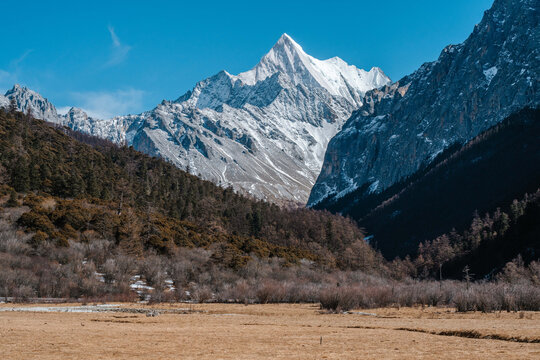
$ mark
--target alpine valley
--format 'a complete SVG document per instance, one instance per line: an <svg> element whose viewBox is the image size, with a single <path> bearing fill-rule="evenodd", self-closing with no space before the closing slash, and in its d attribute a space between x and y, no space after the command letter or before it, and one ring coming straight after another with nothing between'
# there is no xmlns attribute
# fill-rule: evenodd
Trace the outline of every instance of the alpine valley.
<svg viewBox="0 0 540 360"><path fill-rule="evenodd" d="M163 76L169 76L178 88L178 73L189 74L194 60L197 71L214 62L218 46L253 51L252 39L272 32L277 39L285 24L317 38L373 55L391 48L386 70L406 65L400 50L412 59L432 50L420 46L415 54L403 38L426 44L451 27L460 34L481 2L397 2L349 1L344 4L274 1L249 4L161 1L106 4L75 2L62 6L29 1L4 3L4 53L0 53L0 83L9 87L24 75L62 96L81 97L88 109L57 110L51 102L26 86L16 85L0 97L0 352L2 358L201 359L302 359L320 357L335 359L487 359L539 359L540 349L540 0L496 0L462 44L445 46L437 59L393 83L377 66L365 72L337 57L318 61L285 33L253 69L234 75L223 71L199 82L187 93L141 114L99 119L90 111L108 113L110 92L137 80L135 88L164 92ZM106 43L99 39L109 18L118 22L119 39L111 25ZM105 61L114 62L106 71L96 71ZM70 86L85 87L77 96ZM228 36L229 27L243 36ZM15 58L21 47L29 49Z"/></svg>
<svg viewBox="0 0 540 360"><path fill-rule="evenodd" d="M195 88L173 101L164 101L152 110L140 114L101 119L90 118L82 109L72 108L64 115L59 114L51 103L32 90L16 85L0 98L0 107L11 108L88 135L131 146L136 150L163 159L192 174L258 199L281 205L302 205L351 217L369 235L367 239L388 259L418 255L420 245L447 234L463 233L480 215L510 212L514 200L520 199L524 204L535 203L527 194L535 194L540 186L539 110L540 34L538 0L496 0L463 43L445 47L436 61L425 63L418 70L394 83L377 67L365 72L337 58L318 60L309 55L285 33L252 70L235 75L223 71L196 84ZM540 250L538 242L524 240L506 253L505 257L476 270L485 274L520 254L533 261ZM534 239L529 233L521 239ZM517 210L514 219L523 215Z"/></svg>
<svg viewBox="0 0 540 360"><path fill-rule="evenodd" d="M6 106L14 98L18 109L23 112L31 111L33 116L121 144L126 144L149 155L162 157L179 167L203 178L264 200L280 203L305 204L314 183L320 171L328 142L338 132L354 110L361 106L365 92L391 83L389 78L378 68L365 71L348 64L338 57L322 61L309 56L290 36L285 33L253 69L235 76L223 71L196 84L195 88L173 101L164 101L152 110L138 115L122 116L104 120L90 117L80 109L72 108L66 115L59 115L54 106L37 93L17 85L0 98L0 106Z"/></svg>

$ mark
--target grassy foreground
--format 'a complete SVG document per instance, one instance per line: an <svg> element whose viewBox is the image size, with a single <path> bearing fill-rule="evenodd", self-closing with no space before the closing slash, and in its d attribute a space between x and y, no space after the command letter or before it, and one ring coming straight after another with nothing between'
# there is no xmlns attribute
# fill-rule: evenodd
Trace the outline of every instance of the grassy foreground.
<svg viewBox="0 0 540 360"><path fill-rule="evenodd" d="M125 308L159 309L163 314L150 318L142 313L126 312L88 313L0 312L0 352L4 359L56 359L60 358L79 359L139 359L148 358L171 359L433 359L533 359L540 357L540 312L458 313L448 308L400 308L370 309L365 312L376 316L357 313L343 314L323 314L315 304L274 304L245 306L237 304L162 304L151 306L136 304L123 304ZM189 314L167 313L163 310L176 310L188 307ZM0 308L13 307L13 304L1 304Z"/></svg>

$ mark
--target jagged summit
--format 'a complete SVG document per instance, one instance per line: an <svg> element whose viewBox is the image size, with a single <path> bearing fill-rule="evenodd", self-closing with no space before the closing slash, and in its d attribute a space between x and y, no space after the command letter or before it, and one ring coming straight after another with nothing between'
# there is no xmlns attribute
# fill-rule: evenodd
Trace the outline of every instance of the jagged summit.
<svg viewBox="0 0 540 360"><path fill-rule="evenodd" d="M27 93L29 95L42 97L39 94L32 90L31 90L25 86L21 86L21 85L17 83L18 84L14 84L12 88L6 91L5 95L3 96L8 97L14 95Z"/></svg>
<svg viewBox="0 0 540 360"><path fill-rule="evenodd" d="M23 87L19 84L17 83L13 85L12 89L8 90L6 93L6 94L8 93L12 93L18 91L20 91ZM25 86L24 88L26 88Z"/></svg>
<svg viewBox="0 0 540 360"><path fill-rule="evenodd" d="M14 99L19 110L23 112L31 112L32 115L38 118L46 119L57 123L60 117L57 113L56 109L53 104L36 92L26 87L16 83L12 88L5 93L4 100L0 99L0 106L4 103L8 103L13 99Z"/></svg>
<svg viewBox="0 0 540 360"><path fill-rule="evenodd" d="M337 56L326 60L319 60L307 54L300 45L293 40L288 34L284 33L272 48L260 61L254 68L237 76L243 83L252 85L277 73L285 75L295 85L308 83L315 86L323 88L331 94L334 95L347 97L349 101L360 102L364 93L374 87L380 87L391 81L379 68L372 68L369 72L348 64Z"/></svg>

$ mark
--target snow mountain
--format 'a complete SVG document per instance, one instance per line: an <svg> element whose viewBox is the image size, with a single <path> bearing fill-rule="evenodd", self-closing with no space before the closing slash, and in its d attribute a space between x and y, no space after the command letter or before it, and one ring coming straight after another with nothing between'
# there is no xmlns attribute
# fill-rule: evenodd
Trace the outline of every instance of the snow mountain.
<svg viewBox="0 0 540 360"><path fill-rule="evenodd" d="M159 156L196 175L255 197L279 203L306 204L311 189L320 171L328 142L336 134L353 111L361 106L366 92L390 84L390 79L376 66L369 71L356 68L337 57L326 60L318 60L309 55L286 33L278 41L253 69L235 76L223 71L196 84L194 88L174 101L164 101L155 108L138 115L121 116L104 120L88 117L82 110L73 108L65 115L58 115L52 105L36 93L18 86L7 92L4 100L0 99L0 105L15 96L20 110L31 109L34 116L70 127L75 130L133 146L138 150L154 156Z"/></svg>

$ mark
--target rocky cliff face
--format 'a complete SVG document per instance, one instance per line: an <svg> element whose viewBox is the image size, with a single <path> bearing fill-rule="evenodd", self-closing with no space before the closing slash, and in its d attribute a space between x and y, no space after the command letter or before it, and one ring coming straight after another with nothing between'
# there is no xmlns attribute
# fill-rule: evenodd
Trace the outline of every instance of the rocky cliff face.
<svg viewBox="0 0 540 360"><path fill-rule="evenodd" d="M4 96L0 96L0 107L8 108L12 100L14 100L18 110L25 113L29 113L33 116L40 119L45 119L51 122L57 123L61 121L62 116L58 114L56 109L53 104L36 92L16 84L13 88L7 91Z"/></svg>
<svg viewBox="0 0 540 360"><path fill-rule="evenodd" d="M329 143L322 170L310 195L309 204L314 205L325 199L329 202L359 188L365 188L366 193L379 192L403 178L417 171L422 165L430 163L439 153L452 144L464 143L521 108L540 104L539 82L540 78L540 49L539 4L537 0L496 0L490 10L486 11L482 20L463 44L446 46L437 61L422 65L417 71L393 84L367 92L363 106L352 115L343 128Z"/></svg>

